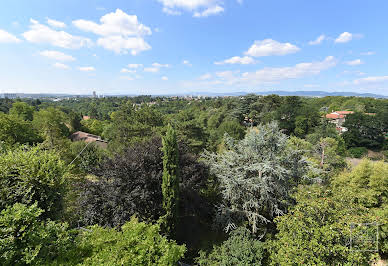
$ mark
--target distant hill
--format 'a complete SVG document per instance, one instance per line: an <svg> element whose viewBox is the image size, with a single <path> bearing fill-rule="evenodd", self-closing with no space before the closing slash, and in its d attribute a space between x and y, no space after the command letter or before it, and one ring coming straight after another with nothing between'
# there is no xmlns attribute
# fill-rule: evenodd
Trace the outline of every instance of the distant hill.
<svg viewBox="0 0 388 266"><path fill-rule="evenodd" d="M388 96L381 95L369 93L342 92L336 92L316 91L266 91L262 92L238 92L224 93L202 92L188 93L185 95L191 95L214 96L241 96L246 95L250 93L261 95L265 95L276 94L282 96L297 96L314 97L337 96L350 96L361 97L384 98L388 98Z"/></svg>
<svg viewBox="0 0 388 266"><path fill-rule="evenodd" d="M152 96L189 96L187 95L198 96L218 97L227 96L241 96L253 93L259 95L265 95L276 94L282 96L293 96L314 97L337 96L350 96L361 97L384 98L388 98L388 96L381 95L370 93L341 92L312 91L274 91L252 92L227 92L223 93L211 92L195 92L175 94L158 94ZM13 97L22 98L37 98L74 97L93 97L90 95L78 95L58 93L59 94L51 93L39 93L35 94L23 93L15 93ZM105 94L105 96L114 96L118 97L123 96L129 96L131 97L139 95L131 94L124 94L117 94L113 95ZM0 93L0 98L4 97Z"/></svg>

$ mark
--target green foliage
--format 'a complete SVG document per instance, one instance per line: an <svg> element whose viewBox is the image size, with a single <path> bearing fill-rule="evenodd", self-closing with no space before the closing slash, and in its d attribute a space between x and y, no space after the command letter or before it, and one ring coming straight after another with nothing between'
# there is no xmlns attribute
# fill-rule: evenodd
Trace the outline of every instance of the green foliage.
<svg viewBox="0 0 388 266"><path fill-rule="evenodd" d="M170 241L160 235L160 231L158 225L148 225L133 218L128 222L122 226L120 231L113 229L104 228L97 226L93 226L82 234L79 247L81 250L85 250L84 258L82 265L177 265L178 261L183 257L186 249L185 246L179 246L174 241Z"/></svg>
<svg viewBox="0 0 388 266"><path fill-rule="evenodd" d="M385 140L384 133L384 128L381 121L378 116L364 114L360 113L353 113L355 114L348 115L343 126L349 130L342 135L348 147L364 147L372 149L379 149L383 147Z"/></svg>
<svg viewBox="0 0 388 266"><path fill-rule="evenodd" d="M109 146L110 150L117 152L120 152L129 146L133 145L134 143L147 141L153 137L163 125L163 116L159 111L152 107L145 105L136 108L130 101L120 106L119 110L111 114L112 124L108 127L105 128L104 136L110 141Z"/></svg>
<svg viewBox="0 0 388 266"><path fill-rule="evenodd" d="M302 151L288 148L287 141L288 137L282 133L276 123L261 125L256 129L249 131L243 140L237 141L229 137L224 138L227 150L219 154L205 152L204 158L211 167L211 171L218 179L223 199L223 203L219 206L218 219L221 224L227 225L226 230L233 228L235 224L247 220L254 233L260 226L272 221L275 216L283 214L288 206L289 194L296 185L304 180L309 167L308 163L302 155Z"/></svg>
<svg viewBox="0 0 388 266"><path fill-rule="evenodd" d="M200 255L196 260L197 265L218 265L223 266L246 265L262 265L262 262L264 250L264 243L258 240L253 237L250 231L243 227L240 227L232 231L229 238L219 246L214 246L212 251L208 254L202 251L198 254Z"/></svg>
<svg viewBox="0 0 388 266"><path fill-rule="evenodd" d="M86 143L82 141L77 141L70 144L71 161L73 161L72 165L82 173L92 173L96 169L103 159L105 154L104 150L94 143Z"/></svg>
<svg viewBox="0 0 388 266"><path fill-rule="evenodd" d="M346 194L351 199L352 203L361 205L367 208L372 220L368 222L377 222L380 226L379 232L380 234L379 238L381 242L379 246L381 252L388 253L388 169L388 164L383 162L376 162L374 163L368 160L364 159L359 165L350 172L346 172L334 178L332 183L336 194L341 195Z"/></svg>
<svg viewBox="0 0 388 266"><path fill-rule="evenodd" d="M303 265L307 264L314 265L367 265L371 254L370 252L352 252L349 246L351 234L350 226L353 223L371 222L365 212L365 208L356 204L352 204L346 196L346 194L338 194L321 186L315 185L314 186L300 187L298 191L295 195L296 205L290 209L289 213L275 219L278 231L275 240L268 242L270 254L270 261L271 265ZM361 248L369 250L375 247L372 242ZM357 231L352 234L360 236L361 232Z"/></svg>
<svg viewBox="0 0 388 266"><path fill-rule="evenodd" d="M39 137L33 129L31 123L32 122L22 120L19 116L13 116L0 113L0 140L10 145L17 144L15 143L22 144L32 144L39 141Z"/></svg>
<svg viewBox="0 0 388 266"><path fill-rule="evenodd" d="M103 136L105 128L108 126L108 122L106 121L102 121L95 119L89 119L87 120L82 120L81 122L83 131L96 135L101 136Z"/></svg>
<svg viewBox="0 0 388 266"><path fill-rule="evenodd" d="M67 224L50 221L45 222L40 220L43 210L39 209L35 203L29 207L23 204L17 203L3 210L0 215L0 255L1 265L47 265L56 262L62 264L69 250L73 248L75 235L69 230Z"/></svg>
<svg viewBox="0 0 388 266"><path fill-rule="evenodd" d="M179 200L179 160L178 147L176 135L175 131L170 124L168 124L166 136L162 138L163 149L163 170L162 185L163 203L163 207L165 211L165 215L161 218L163 230L167 233L171 235L176 227L178 222Z"/></svg>
<svg viewBox="0 0 388 266"><path fill-rule="evenodd" d="M45 139L45 143L51 148L52 148L59 144L63 138L69 136L69 130L65 123L67 119L66 115L61 111L57 109L52 107L48 107L47 109L43 109L39 111L34 113L33 124L36 130L40 133L41 137Z"/></svg>
<svg viewBox="0 0 388 266"><path fill-rule="evenodd" d="M45 218L49 217L54 218L61 214L62 206L62 200L65 187L65 175L68 169L55 153L41 150L37 147L32 148L22 147L22 148L7 152L0 157L0 210L17 203L29 205L37 202L37 206L45 211L42 216Z"/></svg>
<svg viewBox="0 0 388 266"><path fill-rule="evenodd" d="M33 113L35 109L34 107L24 102L16 102L14 103L13 103L12 107L9 111L9 114L15 116L19 117L20 119L25 120L32 121L33 117Z"/></svg>
<svg viewBox="0 0 388 266"><path fill-rule="evenodd" d="M367 155L368 151L367 148L363 147L353 147L348 149L348 155L349 153L350 157L355 158L361 158L366 155Z"/></svg>

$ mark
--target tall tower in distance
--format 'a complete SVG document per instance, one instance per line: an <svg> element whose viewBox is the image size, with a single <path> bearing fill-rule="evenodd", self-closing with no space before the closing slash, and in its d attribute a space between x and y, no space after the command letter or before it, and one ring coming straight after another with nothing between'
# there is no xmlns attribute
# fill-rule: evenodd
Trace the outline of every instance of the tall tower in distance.
<svg viewBox="0 0 388 266"><path fill-rule="evenodd" d="M97 96L96 91L93 91L93 98L97 98Z"/></svg>

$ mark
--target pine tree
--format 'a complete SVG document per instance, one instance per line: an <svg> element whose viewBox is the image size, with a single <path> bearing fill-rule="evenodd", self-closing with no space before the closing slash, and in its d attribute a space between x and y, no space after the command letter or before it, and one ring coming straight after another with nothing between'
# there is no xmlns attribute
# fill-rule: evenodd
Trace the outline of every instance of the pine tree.
<svg viewBox="0 0 388 266"><path fill-rule="evenodd" d="M178 166L179 160L178 147L176 133L172 126L168 124L166 136L162 138L163 148L163 170L162 185L163 203L163 207L165 211L165 214L162 218L162 228L166 233L171 235L177 224L178 217L179 185L179 171Z"/></svg>

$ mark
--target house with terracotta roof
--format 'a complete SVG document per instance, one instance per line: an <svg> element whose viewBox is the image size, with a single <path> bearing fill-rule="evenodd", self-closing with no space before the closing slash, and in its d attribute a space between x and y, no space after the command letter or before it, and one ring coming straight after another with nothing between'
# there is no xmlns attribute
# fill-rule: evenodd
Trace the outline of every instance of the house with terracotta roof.
<svg viewBox="0 0 388 266"><path fill-rule="evenodd" d="M332 123L336 125L336 129L340 134L347 131L347 128L343 127L343 122L344 124L347 115L355 113L352 111L336 111L329 114L326 114L326 119L327 119Z"/></svg>
<svg viewBox="0 0 388 266"><path fill-rule="evenodd" d="M70 136L70 139L73 141L83 141L87 143L94 142L94 143L102 148L107 148L108 143L99 136L95 135L80 131L77 131Z"/></svg>

